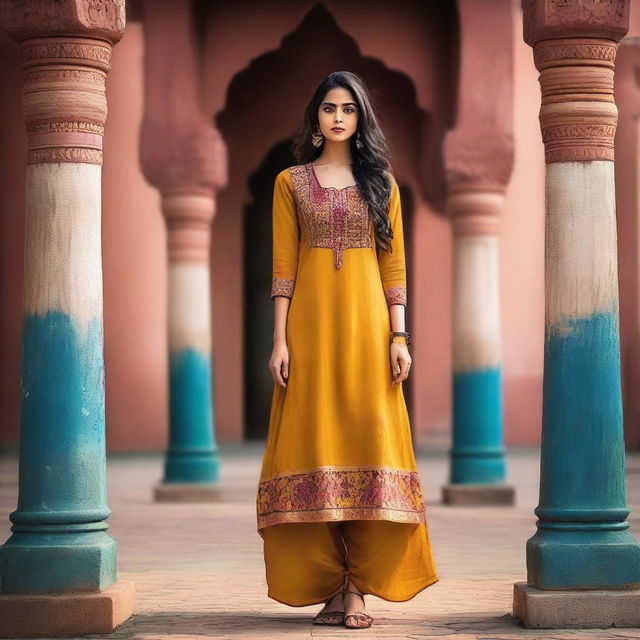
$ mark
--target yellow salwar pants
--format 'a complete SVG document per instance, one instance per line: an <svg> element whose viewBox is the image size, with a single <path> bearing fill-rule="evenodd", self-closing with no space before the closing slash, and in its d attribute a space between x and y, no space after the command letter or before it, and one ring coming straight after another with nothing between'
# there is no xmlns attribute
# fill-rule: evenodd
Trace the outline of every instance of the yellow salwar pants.
<svg viewBox="0 0 640 640"><path fill-rule="evenodd" d="M389 601L399 602L408 600L428 586L438 581L435 571L426 525L401 523L383 520L351 520L343 521L282 523L262 529L268 597L291 606L306 606L324 602L341 590L347 571L355 585L363 594L370 594Z"/></svg>

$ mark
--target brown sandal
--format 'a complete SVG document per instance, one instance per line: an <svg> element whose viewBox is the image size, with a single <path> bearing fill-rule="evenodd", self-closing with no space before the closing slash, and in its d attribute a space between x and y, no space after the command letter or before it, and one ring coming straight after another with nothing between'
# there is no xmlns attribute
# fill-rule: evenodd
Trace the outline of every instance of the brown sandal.
<svg viewBox="0 0 640 640"><path fill-rule="evenodd" d="M349 628L368 628L372 626L374 619L366 613L362 611L356 611L358 612L346 613L344 615L344 625ZM353 593L361 597L364 605L364 595L360 593L350 590L346 593ZM353 622L347 621L351 618L353 618Z"/></svg>
<svg viewBox="0 0 640 640"><path fill-rule="evenodd" d="M312 624L337 625L343 624L344 618L344 610L334 610L330 611L322 610L312 619ZM337 594L335 594L325 602L325 607L330 603ZM342 591L343 597L343 608L344 606L344 591Z"/></svg>

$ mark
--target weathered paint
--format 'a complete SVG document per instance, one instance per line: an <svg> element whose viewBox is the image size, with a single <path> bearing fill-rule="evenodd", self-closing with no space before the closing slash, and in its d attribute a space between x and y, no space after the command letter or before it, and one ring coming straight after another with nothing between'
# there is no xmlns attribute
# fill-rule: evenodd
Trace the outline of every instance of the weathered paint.
<svg viewBox="0 0 640 640"><path fill-rule="evenodd" d="M451 483L469 483L474 484L499 483L504 481L506 473L504 454L502 426L502 373L500 367L454 374L453 380L454 423L453 446L451 453Z"/></svg>
<svg viewBox="0 0 640 640"><path fill-rule="evenodd" d="M618 315L613 311L584 318L575 318L564 321L562 334L555 332L548 336L545 345L545 375L543 383L543 432L553 437L542 441L543 453L540 500L543 505L538 514L553 514L553 520L564 519L561 515L565 509L590 509L625 508L624 457L620 380Z"/></svg>
<svg viewBox="0 0 640 640"><path fill-rule="evenodd" d="M214 412L211 397L211 367L210 356L195 349L186 349L170 354L170 445L165 464L165 482L184 483L209 483L219 481L219 463L214 433Z"/></svg>
<svg viewBox="0 0 640 640"><path fill-rule="evenodd" d="M102 318L96 318L81 325L57 310L41 315L26 315L23 322L21 431L19 471L20 475L18 507L10 516L13 533L0 552L0 574L2 578L1 592L58 592L74 590L96 590L108 587L116 578L115 543L106 532L108 526L105 520L110 514L106 500L105 429Z"/></svg>
<svg viewBox="0 0 640 640"><path fill-rule="evenodd" d="M500 321L498 271L498 241L494 235L468 235L455 238L454 367L453 378L453 446L451 452L450 483L491 484L504 482L506 474L503 441L502 406L502 378L500 344Z"/></svg>
<svg viewBox="0 0 640 640"><path fill-rule="evenodd" d="M613 162L551 163L547 169L546 274L546 321L543 388L543 420L540 501L536 510L538 531L527 543L528 584L542 589L627 588L640 586L640 547L628 530L624 472L624 447L622 421L616 243L614 167Z"/></svg>
<svg viewBox="0 0 640 640"><path fill-rule="evenodd" d="M25 315L35 314L43 315L50 311L60 311L73 319L81 338L95 318L102 318L103 306L101 247L101 166L90 164L30 164L27 169L27 228L25 250L24 298L23 306Z"/></svg>

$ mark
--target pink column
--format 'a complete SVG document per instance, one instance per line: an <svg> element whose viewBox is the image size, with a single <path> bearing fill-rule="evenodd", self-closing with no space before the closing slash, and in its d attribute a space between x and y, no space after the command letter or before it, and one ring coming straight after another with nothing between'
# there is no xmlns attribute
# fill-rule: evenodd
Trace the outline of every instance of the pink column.
<svg viewBox="0 0 640 640"><path fill-rule="evenodd" d="M219 461L215 438L215 418L212 391L210 281L209 245L211 224L215 213L215 192L226 184L226 148L217 130L203 118L199 107L197 92L197 71L190 23L192 12L191 3L168 0L149 0L143 4L145 43L145 110L141 141L141 162L146 179L160 191L162 212L167 226L168 256L168 310L170 434L163 481L155 488L155 498L160 501L217 500L219 491Z"/></svg>

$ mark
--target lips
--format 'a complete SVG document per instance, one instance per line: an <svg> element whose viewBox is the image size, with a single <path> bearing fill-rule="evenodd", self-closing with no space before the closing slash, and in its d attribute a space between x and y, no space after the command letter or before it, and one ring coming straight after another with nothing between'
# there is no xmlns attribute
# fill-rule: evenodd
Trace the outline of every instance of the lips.
<svg viewBox="0 0 640 640"><path fill-rule="evenodd" d="M330 130L337 132L341 132L345 130L346 129L338 127L334 127Z"/></svg>

